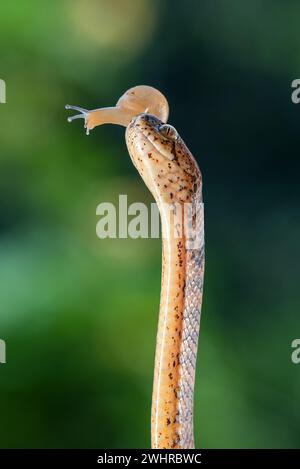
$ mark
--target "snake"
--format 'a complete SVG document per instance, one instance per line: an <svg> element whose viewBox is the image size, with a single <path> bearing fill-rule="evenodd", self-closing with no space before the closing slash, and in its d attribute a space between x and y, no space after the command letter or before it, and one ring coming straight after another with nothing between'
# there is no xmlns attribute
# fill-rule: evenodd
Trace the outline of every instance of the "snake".
<svg viewBox="0 0 300 469"><path fill-rule="evenodd" d="M101 108L90 111L77 106L65 105L66 109L76 110L80 113L68 118L69 122L83 117L87 134L97 126L108 123L126 126L125 136L128 152L134 165L153 196L160 212L162 239L162 270L160 303L156 344L151 416L151 449L191 449L195 447L194 438L194 395L196 363L202 302L205 258L204 249L204 215L202 195L202 175L195 159L175 128L167 123L169 114L169 106L166 98L160 91L150 86L140 85L129 89L123 94L114 107Z"/></svg>

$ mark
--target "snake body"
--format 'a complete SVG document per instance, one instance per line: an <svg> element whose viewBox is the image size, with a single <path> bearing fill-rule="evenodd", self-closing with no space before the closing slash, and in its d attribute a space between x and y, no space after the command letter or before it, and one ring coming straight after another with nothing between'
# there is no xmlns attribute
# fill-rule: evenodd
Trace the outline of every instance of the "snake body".
<svg viewBox="0 0 300 469"><path fill-rule="evenodd" d="M79 110L82 114L70 118L84 117L87 131L101 124L111 122L126 126L126 143L130 157L148 188L154 196L161 215L163 244L162 253L162 277L160 307L157 336L151 419L151 431L152 449L188 449L194 447L193 417L194 383L202 298L204 271L204 227L202 193L202 177L196 161L174 128L165 123L168 116L168 104L164 96L157 90L150 87L140 86L128 90L122 97L114 108L105 108L89 111L71 106L66 107ZM190 211L191 217L186 221L186 206ZM191 241L191 232L195 235Z"/></svg>
<svg viewBox="0 0 300 469"><path fill-rule="evenodd" d="M197 347L199 330L204 268L204 253L202 183L201 175L196 162L186 146L179 136L174 140L162 135L159 129L163 123L153 115L144 114L133 119L127 128L126 140L129 153L135 165L155 199L161 213L163 242L161 296L155 362L155 367L152 406L152 448L194 448L193 425L193 401ZM194 210L194 219L200 220L200 236L198 246L189 248L184 231L184 218L174 211L178 211L184 216L184 204L189 204Z"/></svg>

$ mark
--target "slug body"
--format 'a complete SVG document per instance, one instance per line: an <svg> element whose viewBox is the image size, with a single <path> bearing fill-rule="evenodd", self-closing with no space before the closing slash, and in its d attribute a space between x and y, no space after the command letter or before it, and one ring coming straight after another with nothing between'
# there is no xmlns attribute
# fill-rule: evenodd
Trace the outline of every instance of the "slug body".
<svg viewBox="0 0 300 469"><path fill-rule="evenodd" d="M126 126L126 144L133 163L155 199L161 215L163 246L162 251L162 283L156 348L151 420L151 432L152 448L163 449L185 449L194 448L193 411L195 372L203 288L204 268L204 225L202 195L202 178L197 163L181 138L173 127L165 123L168 117L168 105L164 97L156 90L152 93L150 87L134 87L125 93L119 119L115 118L115 123ZM100 112L99 124L93 119L92 127L106 122ZM139 94L145 95L145 88L148 94L147 100L139 99ZM126 98L127 93L131 99L129 113ZM85 124L89 128L88 114L84 114ZM136 91L132 102L131 90Z"/></svg>

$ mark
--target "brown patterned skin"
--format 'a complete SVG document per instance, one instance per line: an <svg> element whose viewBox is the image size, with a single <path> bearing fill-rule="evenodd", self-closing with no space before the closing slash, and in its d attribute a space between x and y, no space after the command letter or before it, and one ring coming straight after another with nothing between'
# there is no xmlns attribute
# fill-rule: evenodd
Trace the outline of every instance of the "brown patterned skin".
<svg viewBox="0 0 300 469"><path fill-rule="evenodd" d="M167 99L157 90L144 84L127 90L118 101L115 107L97 109L91 111L67 104L66 108L75 110L81 113L68 118L69 122L83 117L87 133L96 126L108 123L112 123L125 126L127 147L133 162L155 199L159 208L162 222L163 245L162 262L162 283L155 365L151 420L152 448L185 449L194 448L193 423L193 405L196 359L202 297L204 269L204 229L201 173L194 158L173 127L165 124L168 118L169 108ZM184 218L186 204L190 204L193 216L188 224ZM196 243L191 240L191 230L197 234Z"/></svg>
<svg viewBox="0 0 300 469"><path fill-rule="evenodd" d="M161 298L157 339L152 406L152 448L185 449L194 448L193 423L193 406L196 358L198 341L204 270L204 250L202 188L202 179L197 163L183 141L172 130L170 139L160 119L148 114L142 114L133 119L126 130L126 141L129 153L141 176L157 202L161 214L163 242ZM180 213L186 203L191 203L200 223L196 228L194 216L192 223L194 229L198 230L199 242L197 246L189 246L184 227L184 220Z"/></svg>

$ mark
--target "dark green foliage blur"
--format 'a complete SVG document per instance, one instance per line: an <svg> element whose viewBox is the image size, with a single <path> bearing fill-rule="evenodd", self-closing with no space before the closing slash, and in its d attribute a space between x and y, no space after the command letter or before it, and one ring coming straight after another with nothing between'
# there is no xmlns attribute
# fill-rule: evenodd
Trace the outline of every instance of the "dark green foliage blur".
<svg viewBox="0 0 300 469"><path fill-rule="evenodd" d="M0 366L0 448L130 448L150 446L150 410L161 269L161 243L159 239L97 239L96 234L96 206L102 201L117 202L119 194L128 194L128 202L153 201L127 155L123 127L99 127L86 137L81 120L68 125L65 103L91 108L114 105L124 91L137 84L152 84L167 95L170 105L170 121L178 130L197 159L203 173L206 226L206 274L195 400L195 431L197 448L299 447L300 437L300 366L291 362L291 340L300 336L298 251L299 233L299 170L300 106L291 103L291 80L300 77L300 48L299 41L300 3L294 0L279 1L195 0L178 1L140 0L20 0L0 3L0 76L7 84L7 104L0 104L0 337L7 343L7 363Z"/></svg>

